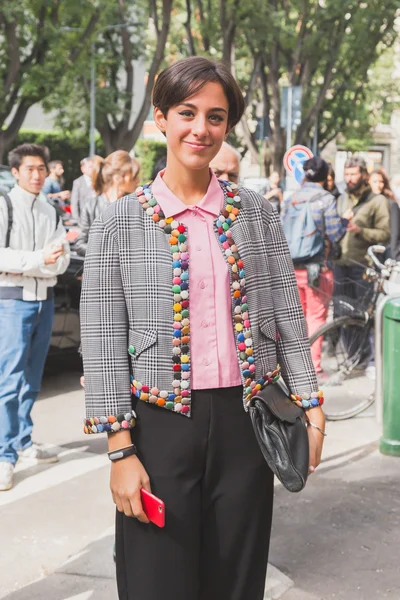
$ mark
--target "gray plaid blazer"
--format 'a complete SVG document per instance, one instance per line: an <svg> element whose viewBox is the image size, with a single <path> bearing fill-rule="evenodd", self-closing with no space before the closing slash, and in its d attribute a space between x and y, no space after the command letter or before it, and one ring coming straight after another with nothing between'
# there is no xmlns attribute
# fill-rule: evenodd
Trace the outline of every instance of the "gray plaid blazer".
<svg viewBox="0 0 400 600"><path fill-rule="evenodd" d="M132 410L130 376L150 387L171 391L172 363L173 296L171 292L173 272L169 237L146 213L134 194L123 198L108 207L92 226L86 255L81 300L81 330L87 418L127 413ZM305 321L300 303L293 265L278 214L262 196L250 190L240 188L241 207L239 215L230 228L245 268L246 286L257 378L274 370L280 364L283 378L292 393L317 391L317 381L310 353ZM127 351L131 345L136 348L133 355Z"/></svg>

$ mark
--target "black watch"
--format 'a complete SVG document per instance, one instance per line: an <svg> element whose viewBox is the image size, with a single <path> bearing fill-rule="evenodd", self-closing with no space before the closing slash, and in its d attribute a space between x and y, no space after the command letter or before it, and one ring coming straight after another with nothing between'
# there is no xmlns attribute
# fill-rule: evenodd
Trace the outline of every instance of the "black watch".
<svg viewBox="0 0 400 600"><path fill-rule="evenodd" d="M108 458L112 461L117 461L133 455L137 455L137 450L135 445L133 443L132 445L127 447L109 452L108 453Z"/></svg>

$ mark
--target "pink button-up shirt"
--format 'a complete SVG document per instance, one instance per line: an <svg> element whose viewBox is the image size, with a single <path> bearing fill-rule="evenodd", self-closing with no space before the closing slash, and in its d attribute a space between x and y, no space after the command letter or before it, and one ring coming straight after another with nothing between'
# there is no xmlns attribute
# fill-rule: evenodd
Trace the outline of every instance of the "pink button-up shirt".
<svg viewBox="0 0 400 600"><path fill-rule="evenodd" d="M230 275L214 231L214 222L223 207L224 195L216 177L212 172L207 193L197 205L187 206L172 193L162 179L162 171L152 184L152 192L164 213L166 218L172 217L185 225L188 230L188 247L190 259L189 278L190 299L191 373L191 389L221 388L242 385L235 344L232 319L232 302L230 290Z"/></svg>

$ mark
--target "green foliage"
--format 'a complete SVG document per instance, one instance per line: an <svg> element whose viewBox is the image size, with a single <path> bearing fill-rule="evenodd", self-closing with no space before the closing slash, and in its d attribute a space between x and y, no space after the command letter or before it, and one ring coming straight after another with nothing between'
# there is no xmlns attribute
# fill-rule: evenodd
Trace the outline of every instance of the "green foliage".
<svg viewBox="0 0 400 600"><path fill-rule="evenodd" d="M92 35L107 17L107 7L109 3L105 0L68 0L68 2L56 2L32 0L3 0L0 4L0 159L5 151L12 143L24 120L30 106L38 102L46 102L66 74L70 73L77 62L83 69L87 66Z"/></svg>
<svg viewBox="0 0 400 600"><path fill-rule="evenodd" d="M363 152L368 150L370 146L373 142L372 136L368 135L358 138L347 137L345 141L341 144L339 146L341 150L345 150L354 153Z"/></svg>
<svg viewBox="0 0 400 600"><path fill-rule="evenodd" d="M64 176L66 189L71 189L73 180L81 175L80 168L80 160L88 155L88 139L87 135L78 133L70 134L59 132L20 130L13 144L15 146L24 143L30 143L39 144L47 146L50 152L50 156L52 160L62 160L65 171ZM104 156L104 149L101 139L96 140L97 153Z"/></svg>
<svg viewBox="0 0 400 600"><path fill-rule="evenodd" d="M141 165L141 169L140 178L142 183L150 181L154 167L160 159L166 156L166 144L150 140L139 140L135 146L136 155Z"/></svg>

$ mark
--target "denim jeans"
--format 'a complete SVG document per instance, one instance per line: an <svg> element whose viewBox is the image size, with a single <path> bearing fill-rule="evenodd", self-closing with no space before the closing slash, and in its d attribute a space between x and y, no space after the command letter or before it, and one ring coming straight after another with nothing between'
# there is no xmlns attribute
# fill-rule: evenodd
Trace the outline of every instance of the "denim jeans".
<svg viewBox="0 0 400 600"><path fill-rule="evenodd" d="M16 464L18 457L17 451L29 447L32 443L31 436L33 425L31 417L31 410L40 390L44 366L50 342L54 313L54 300L38 301L27 301L7 299L0 299L0 462L6 461Z"/></svg>

